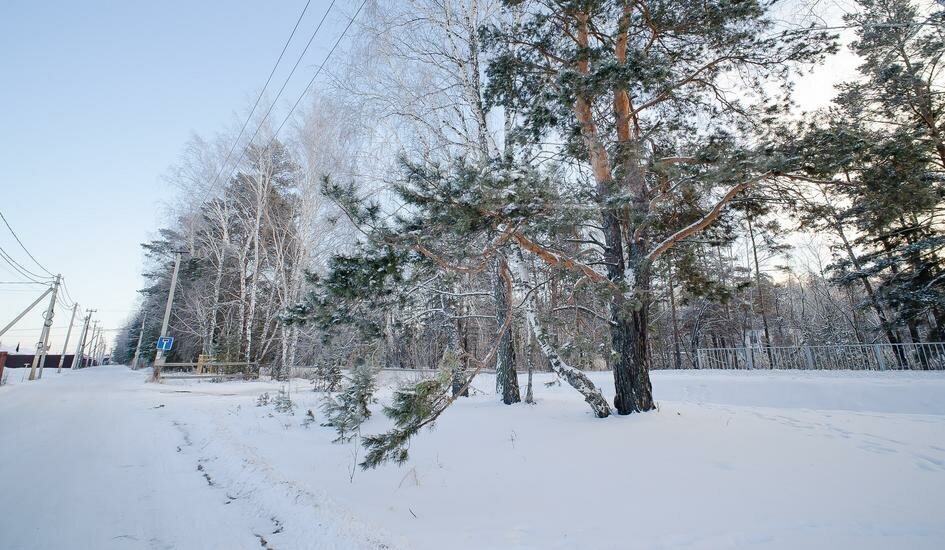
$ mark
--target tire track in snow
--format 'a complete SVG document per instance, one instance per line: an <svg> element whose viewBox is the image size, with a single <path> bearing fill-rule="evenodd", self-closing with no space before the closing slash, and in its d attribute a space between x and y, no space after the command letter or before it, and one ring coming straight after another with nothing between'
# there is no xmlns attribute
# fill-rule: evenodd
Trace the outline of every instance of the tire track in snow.
<svg viewBox="0 0 945 550"><path fill-rule="evenodd" d="M227 500L223 504L238 502L247 513L270 525L271 530L256 527L254 533L262 547L267 549L299 547L341 549L361 548L383 550L392 550L397 547L383 541L390 537L367 524L332 501L326 493L316 494L281 476L259 452L257 448L244 442L226 426L225 420L216 409L205 410L211 434L195 438L189 424L179 420L171 422L180 432L184 443L179 452L188 451L197 455L197 469L206 479L210 487L223 491Z"/></svg>

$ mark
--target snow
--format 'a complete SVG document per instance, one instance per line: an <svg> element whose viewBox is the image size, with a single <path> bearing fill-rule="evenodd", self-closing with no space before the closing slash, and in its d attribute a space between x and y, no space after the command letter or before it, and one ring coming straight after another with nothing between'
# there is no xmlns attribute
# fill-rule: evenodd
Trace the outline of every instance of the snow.
<svg viewBox="0 0 945 550"><path fill-rule="evenodd" d="M536 374L536 405L504 406L495 399L492 376L478 378L473 398L461 400L412 442L408 464L363 472L354 466L361 456L356 445L332 444L334 431L314 424L304 427L305 410L312 408L319 423L318 398L303 379L287 385L297 406L293 416L255 405L260 393L276 394L284 385L268 381L215 383L187 381L145 384L146 373L113 366L46 374L41 382L24 382L14 373L0 392L0 539L4 548L261 548L260 536L273 548L945 548L945 377L943 373L673 371L654 373L654 392L661 405L656 413L596 419L578 393L566 385L546 387L550 374ZM614 393L610 373L588 373L607 395ZM379 412L363 427L366 434L383 430L388 424ZM382 403L395 379L413 375L384 373Z"/></svg>

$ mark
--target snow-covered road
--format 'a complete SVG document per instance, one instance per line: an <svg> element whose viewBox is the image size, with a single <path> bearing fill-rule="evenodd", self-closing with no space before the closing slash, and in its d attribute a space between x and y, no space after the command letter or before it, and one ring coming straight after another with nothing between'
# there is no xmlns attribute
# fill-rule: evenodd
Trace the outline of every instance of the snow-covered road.
<svg viewBox="0 0 945 550"><path fill-rule="evenodd" d="M759 372L654 372L654 390L660 401L659 412L598 420L570 387L543 385L552 378L542 373L536 380L537 405L502 406L490 394L494 382L488 375L477 381L475 397L458 402L437 424L414 439L406 466L385 465L369 473L357 470L358 446L333 444L333 431L319 426L318 399L306 381L145 384L146 373L111 366L56 375L48 370L42 382L24 383L11 372L11 384L0 388L0 549L174 548L179 549L463 548L697 548L858 548L944 548L945 534L945 373ZM256 403L260 394L290 389L294 414ZM387 421L376 413L363 428L367 434L384 430ZM590 373L607 395L613 392L609 373ZM304 422L308 409L316 411L316 423ZM380 399L390 396L389 379Z"/></svg>
<svg viewBox="0 0 945 550"><path fill-rule="evenodd" d="M8 370L12 384L0 390L0 549L257 549L268 545L267 538L280 529L277 517L262 514L254 502L243 503L215 485L199 463L183 420L167 412L166 403L185 398L172 387L144 384L144 372L133 372L123 367L102 367L59 375L48 369L40 382L22 383L23 369ZM311 542L312 548L358 548L359 542L322 530Z"/></svg>

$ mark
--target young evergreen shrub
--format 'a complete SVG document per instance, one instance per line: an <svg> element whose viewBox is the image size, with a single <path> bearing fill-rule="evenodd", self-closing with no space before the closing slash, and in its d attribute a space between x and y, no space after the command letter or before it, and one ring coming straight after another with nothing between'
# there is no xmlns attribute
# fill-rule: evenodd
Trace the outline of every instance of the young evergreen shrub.
<svg viewBox="0 0 945 550"><path fill-rule="evenodd" d="M322 426L334 428L338 435L334 442L346 442L351 440L356 434L361 425L371 414L369 406L374 400L373 396L376 389L375 374L369 365L361 361L348 380L348 384L341 392L334 396L328 396L323 400L321 408L328 420Z"/></svg>
<svg viewBox="0 0 945 550"><path fill-rule="evenodd" d="M276 411L282 413L294 414L295 403L293 403L288 392L283 386L279 391L276 397L272 398L272 403Z"/></svg>

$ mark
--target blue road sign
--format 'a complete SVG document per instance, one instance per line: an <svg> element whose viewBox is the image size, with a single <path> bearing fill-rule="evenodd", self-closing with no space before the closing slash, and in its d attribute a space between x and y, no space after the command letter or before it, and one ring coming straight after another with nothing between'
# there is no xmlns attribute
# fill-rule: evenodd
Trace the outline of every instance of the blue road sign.
<svg viewBox="0 0 945 550"><path fill-rule="evenodd" d="M170 351L171 349L174 341L174 337L163 336L158 338L157 345L157 350Z"/></svg>

